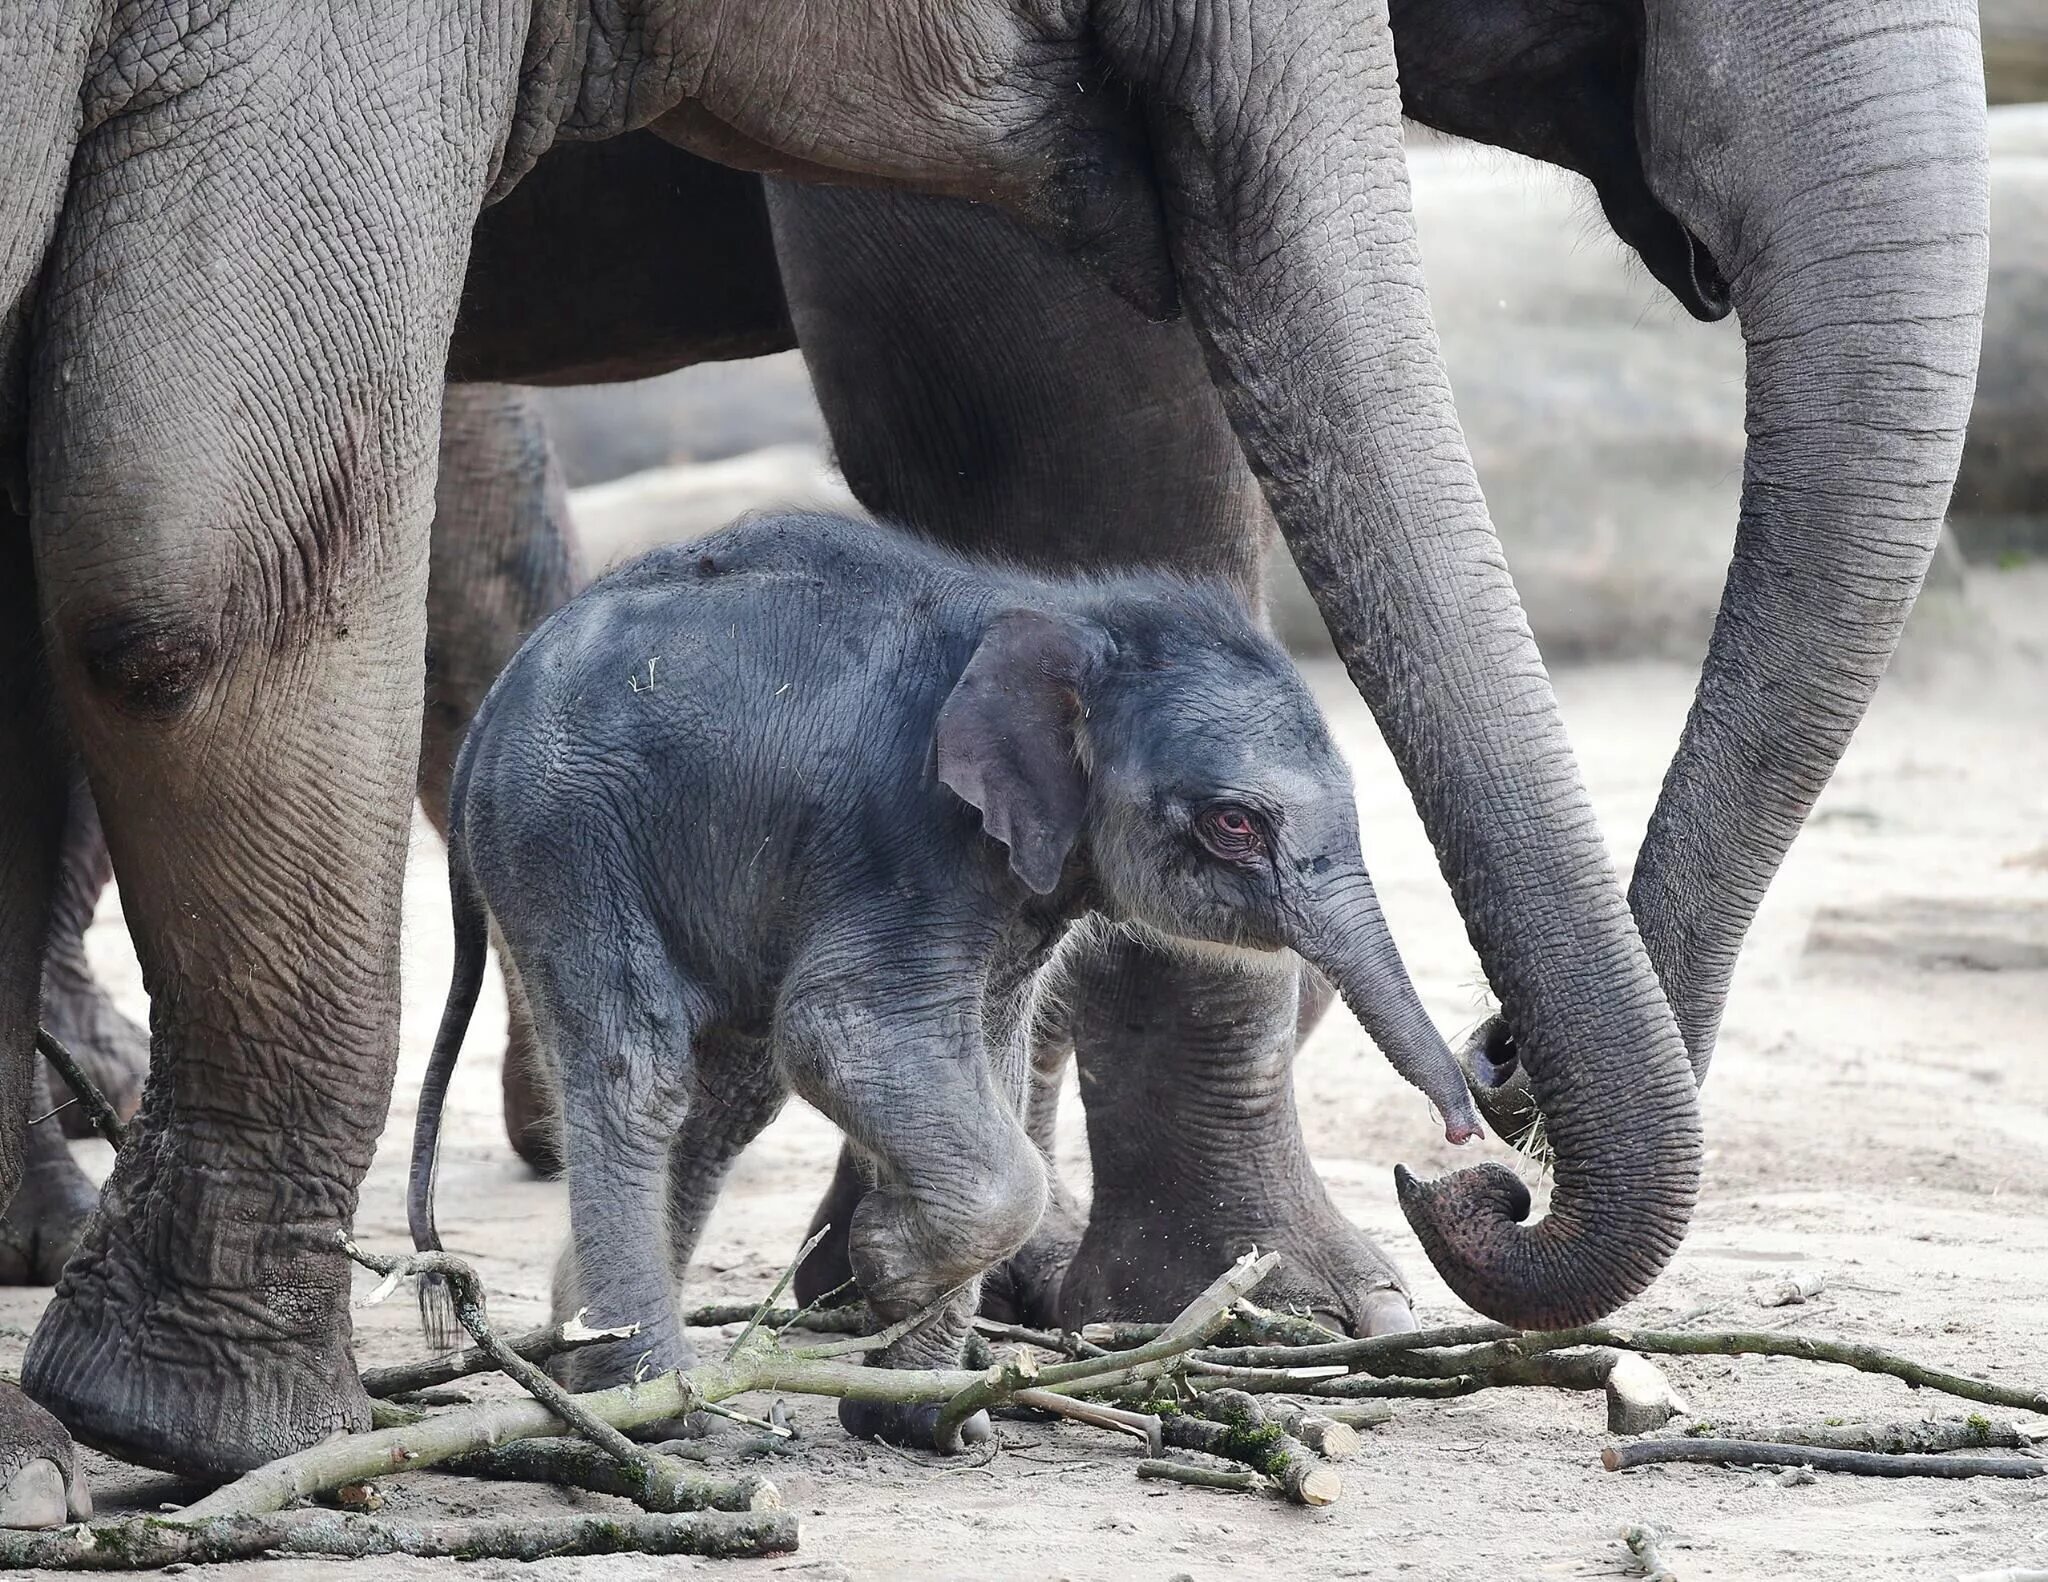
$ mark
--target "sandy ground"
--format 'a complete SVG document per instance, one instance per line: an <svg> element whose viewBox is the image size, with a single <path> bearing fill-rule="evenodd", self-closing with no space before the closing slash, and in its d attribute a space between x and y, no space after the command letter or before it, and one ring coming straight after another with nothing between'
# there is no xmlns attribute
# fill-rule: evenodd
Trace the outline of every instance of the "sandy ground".
<svg viewBox="0 0 2048 1582"><path fill-rule="evenodd" d="M1867 1339L1987 1377L2048 1383L2048 755L2041 657L1998 652L1908 667L1885 692L1772 893L1747 950L1704 1107L1710 1148L1703 1199L1684 1253L1626 1318L1643 1324L1778 1328ZM1129 1448L1086 1431L1006 1423L992 1463L940 1463L847 1441L820 1405L798 1405L809 1446L771 1471L804 1525L801 1553L744 1567L794 1578L1004 1578L1607 1577L1628 1574L1616 1531L1630 1520L1659 1524L1684 1578L1924 1578L2048 1561L2048 1482L1824 1479L1794 1487L1746 1471L1661 1468L1620 1476L1598 1470L1605 1435L1597 1398L1527 1390L1404 1407L1346 1470L1343 1501L1314 1515L1272 1501L1137 1483ZM453 1247L478 1259L500 1320L518 1327L544 1319L550 1261L565 1220L562 1188L532 1180L504 1145L496 1108L503 1001L493 980L453 1093L440 1216ZM1422 1103L1336 1014L1300 1058L1299 1094L1311 1145L1340 1206L1392 1250L1413 1278L1424 1322L1460 1317L1397 1212L1391 1165L1448 1166ZM1315 674L1357 767L1368 851L1397 934L1431 1009L1447 1028L1475 1018L1480 978L1406 797L1365 714L1329 667ZM830 1126L794 1105L741 1163L690 1275L692 1300L761 1294L799 1239L836 1149ZM1619 858L1630 859L1683 715L1691 677L1672 668L1573 671L1560 682L1568 721ZM413 847L405 958L404 1069L358 1223L370 1245L404 1245L403 1184L414 1094L447 979L449 950L440 849L422 824ZM1698 1413L1728 1425L1900 1417L1967 1410L1881 1379L1785 1360L1672 1361L1667 1367ZM392 1509L413 1514L570 1509L584 1497L422 1476L386 1486ZM358 1313L361 1358L379 1364L420 1352L409 1301ZM709 1568L706 1562L613 1558L544 1562L531 1576L623 1579ZM1761 1310L1746 1289L1761 1272L1820 1270L1826 1293L1806 1307ZM92 1457L103 1504L157 1504L180 1491ZM111 902L93 945L138 1014L140 986ZM0 1292L0 1366L17 1364L40 1293ZM1069 1104L1063 1164L1083 1179L1078 1109ZM434 1566L407 1561L357 1565L362 1575L409 1576ZM243 1577L304 1575L310 1562L242 1567ZM94 1169L105 1169L104 1146L78 1144Z"/></svg>

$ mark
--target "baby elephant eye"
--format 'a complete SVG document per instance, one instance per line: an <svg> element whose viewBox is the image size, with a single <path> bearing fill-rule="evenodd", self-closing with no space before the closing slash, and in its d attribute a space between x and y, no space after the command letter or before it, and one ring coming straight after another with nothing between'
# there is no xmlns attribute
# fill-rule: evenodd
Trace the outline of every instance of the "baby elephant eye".
<svg viewBox="0 0 2048 1582"><path fill-rule="evenodd" d="M1215 856L1233 862L1253 861L1265 852L1266 844L1257 817L1241 806L1224 804L1205 809L1196 819L1196 831L1203 845Z"/></svg>

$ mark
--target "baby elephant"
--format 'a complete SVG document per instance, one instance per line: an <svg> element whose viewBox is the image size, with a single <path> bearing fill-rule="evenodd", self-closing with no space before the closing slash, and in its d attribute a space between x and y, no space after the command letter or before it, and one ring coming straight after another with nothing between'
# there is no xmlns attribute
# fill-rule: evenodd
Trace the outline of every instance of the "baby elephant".
<svg viewBox="0 0 2048 1582"><path fill-rule="evenodd" d="M634 1339L575 1352L565 1372L584 1389L689 1363L676 1289L728 1165L795 1091L840 1126L874 1176L848 1228L851 1268L876 1318L888 1323L952 1298L880 1357L895 1366L955 1365L984 1272L1026 1241L1046 1201L1046 1166L1022 1124L1033 1000L1063 934L1089 915L1209 951L1298 951L1329 978L1394 1065L1433 1100L1455 1141L1480 1129L1462 1074L1405 976L1360 856L1351 780L1307 689L1287 657L1224 592L1151 573L1059 582L974 564L872 524L784 514L656 552L603 579L540 627L497 681L470 728L454 777L448 829L456 973L419 1107L409 1208L417 1245L438 1247L430 1198L442 1101L478 992L494 923L560 1089L573 1235L557 1276L557 1306L603 1326L639 1322ZM853 1432L932 1448L937 1409L847 1404L840 1417Z"/></svg>

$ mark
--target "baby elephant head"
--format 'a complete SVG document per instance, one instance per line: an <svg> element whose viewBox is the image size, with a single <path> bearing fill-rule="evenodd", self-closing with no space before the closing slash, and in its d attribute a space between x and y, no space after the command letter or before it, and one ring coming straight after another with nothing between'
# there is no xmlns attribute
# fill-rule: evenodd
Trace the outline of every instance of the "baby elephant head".
<svg viewBox="0 0 2048 1582"><path fill-rule="evenodd" d="M1123 595L1107 589L1082 608L1010 610L995 618L937 720L937 764L940 781L981 812L985 831L1008 847L1011 870L1034 892L1050 894L1077 853L1091 868L1108 914L1184 940L1252 952L1292 948L1327 977L1396 1069L1434 1103L1453 1143L1481 1135L1479 1117L1457 1062L1421 1004L1392 941L1363 861L1350 775L1302 678L1284 652L1221 593L1185 586Z"/></svg>

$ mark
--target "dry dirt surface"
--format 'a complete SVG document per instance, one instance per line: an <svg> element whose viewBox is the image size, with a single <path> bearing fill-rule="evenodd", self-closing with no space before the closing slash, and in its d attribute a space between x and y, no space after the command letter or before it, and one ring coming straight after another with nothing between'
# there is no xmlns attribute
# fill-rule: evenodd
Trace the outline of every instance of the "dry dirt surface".
<svg viewBox="0 0 2048 1582"><path fill-rule="evenodd" d="M2001 652L1912 668L1889 684L1771 894L1746 952L1704 1105L1709 1148L1704 1192L1689 1240L1671 1270L1621 1317L1640 1325L1777 1329L1857 1338L1990 1379L2048 1385L2048 750L2040 658ZM769 1470L803 1523L800 1554L724 1565L774 1578L1093 1579L1616 1577L1632 1574L1616 1535L1625 1522L1657 1524L1684 1579L1941 1578L2011 1566L2048 1567L2048 1481L1780 1480L1766 1474L1695 1467L1604 1473L1598 1398L1519 1389L1443 1403L1406 1402L1344 1470L1344 1498L1315 1514L1256 1497L1139 1483L1128 1443L1076 1428L1002 1422L993 1460L942 1462L848 1441L823 1402L793 1402L805 1445ZM1454 1163L1424 1109L1344 1017L1333 1014L1299 1060L1299 1102L1310 1142L1338 1203L1403 1262L1425 1323L1464 1316L1409 1236L1391 1188L1395 1161L1437 1171ZM500 1321L520 1328L545 1318L550 1262L564 1223L564 1188L531 1179L504 1144L497 1109L502 1002L494 979L452 1095L440 1217L451 1247L478 1261ZM1477 1017L1480 977L1410 806L1367 718L1332 667L1315 675L1357 767L1367 844L1396 933L1431 1008L1448 1029ZM797 1243L831 1166L836 1136L820 1118L794 1105L738 1166L688 1281L690 1301L762 1294ZM1691 677L1672 668L1573 671L1560 681L1567 718L1619 861L1630 860L1682 720ZM439 847L422 824L413 848L405 956L404 1061L386 1135L363 1195L358 1235L373 1248L404 1246L403 1188L414 1095L447 980L450 945ZM1840 1368L1755 1358L1666 1363L1697 1415L1731 1426L1957 1414L1972 1408ZM414 1515L569 1510L598 1498L416 1475L384 1486L392 1512ZM622 1557L469 1565L466 1575L624 1579L714 1569L714 1563ZM401 1298L356 1314L362 1362L387 1363L422 1352L411 1303ZM182 1490L92 1456L102 1506L154 1507ZM1760 1273L1819 1271L1825 1292L1804 1306L1764 1310L1748 1292ZM42 1294L0 1294L0 1366L16 1365ZM135 970L111 904L94 946L139 1013ZM366 1578L423 1575L448 1566L407 1560L351 1563ZM246 1579L307 1576L321 1562L266 1561L237 1568ZM1068 1104L1062 1164L1082 1179L1078 1107ZM104 1146L77 1145L102 1170Z"/></svg>

